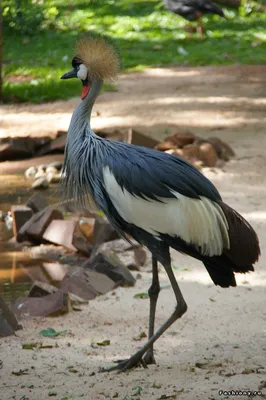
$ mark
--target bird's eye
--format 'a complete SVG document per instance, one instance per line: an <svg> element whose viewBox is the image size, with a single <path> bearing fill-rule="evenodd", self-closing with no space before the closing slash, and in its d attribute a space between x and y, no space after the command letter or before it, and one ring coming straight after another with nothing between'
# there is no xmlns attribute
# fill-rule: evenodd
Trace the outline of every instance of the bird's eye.
<svg viewBox="0 0 266 400"><path fill-rule="evenodd" d="M78 68L77 75L78 78L82 80L86 80L88 72L87 68L84 64L80 64Z"/></svg>

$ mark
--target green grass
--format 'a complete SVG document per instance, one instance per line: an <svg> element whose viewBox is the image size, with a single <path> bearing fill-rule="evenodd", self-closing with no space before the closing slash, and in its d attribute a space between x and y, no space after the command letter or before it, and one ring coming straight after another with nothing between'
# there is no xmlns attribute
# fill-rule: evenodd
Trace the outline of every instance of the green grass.
<svg viewBox="0 0 266 400"><path fill-rule="evenodd" d="M114 40L120 50L124 71L138 70L148 67L171 65L186 65L193 66L204 65L259 64L266 63L266 12L254 13L247 17L238 17L235 12L228 11L226 21L214 15L208 18L204 17L206 32L204 40L200 41L195 33L194 38L189 38L186 28L188 24L185 20L165 10L161 5L161 0L116 0L90 1L75 0L75 6L66 5L64 0L55 0L56 14L45 20L41 30L32 36L24 36L9 29L5 29L4 44L4 97L10 101L19 101L40 102L68 98L79 94L80 85L78 81L60 81L60 76L70 69L74 43L78 35L86 31L91 31L107 35ZM114 86L106 89L115 90Z"/></svg>

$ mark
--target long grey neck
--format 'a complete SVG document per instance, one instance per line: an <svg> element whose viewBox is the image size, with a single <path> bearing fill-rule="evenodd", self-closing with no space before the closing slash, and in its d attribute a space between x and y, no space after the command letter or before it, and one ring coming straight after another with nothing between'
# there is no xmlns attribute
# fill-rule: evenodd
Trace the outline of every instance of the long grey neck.
<svg viewBox="0 0 266 400"><path fill-rule="evenodd" d="M84 132L85 128L87 132L93 135L95 135L91 129L90 122L92 109L95 101L100 92L103 82L100 80L94 80L92 83L89 94L81 101L75 110L72 116L68 132L68 136L76 135L80 135Z"/></svg>

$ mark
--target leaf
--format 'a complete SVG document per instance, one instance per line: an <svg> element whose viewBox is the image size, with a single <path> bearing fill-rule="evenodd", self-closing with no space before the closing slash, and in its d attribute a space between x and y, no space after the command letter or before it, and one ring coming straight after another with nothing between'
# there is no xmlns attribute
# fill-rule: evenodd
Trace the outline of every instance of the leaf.
<svg viewBox="0 0 266 400"><path fill-rule="evenodd" d="M147 335L144 331L142 332L138 335L139 336L133 337L133 340L137 341L141 341L140 340L147 337Z"/></svg>
<svg viewBox="0 0 266 400"><path fill-rule="evenodd" d="M108 340L104 340L101 342L97 342L97 345L100 346L106 346L110 345L110 340L106 339Z"/></svg>
<svg viewBox="0 0 266 400"><path fill-rule="evenodd" d="M152 388L154 388L158 389L162 387L162 385L161 384L157 384L155 381L152 386Z"/></svg>
<svg viewBox="0 0 266 400"><path fill-rule="evenodd" d="M56 337L62 334L67 332L67 330L57 331L55 329L51 328L47 328L47 329L42 330L39 332L42 336L47 337Z"/></svg>
<svg viewBox="0 0 266 400"><path fill-rule="evenodd" d="M138 385L135 389L133 394L131 395L134 396L141 395L141 392L144 390L139 386Z"/></svg>
<svg viewBox="0 0 266 400"><path fill-rule="evenodd" d="M22 349L28 350L32 350L38 346L38 343L24 343L26 344L22 344Z"/></svg>
<svg viewBox="0 0 266 400"><path fill-rule="evenodd" d="M34 386L33 384L25 384L20 387L22 388L27 388L31 389L35 387Z"/></svg>
<svg viewBox="0 0 266 400"><path fill-rule="evenodd" d="M167 399L171 399L172 400L176 399L176 394L170 395L163 394L159 399L160 400Z"/></svg>
<svg viewBox="0 0 266 400"><path fill-rule="evenodd" d="M138 293L134 295L134 298L138 298L143 299L149 298L149 296L148 292L141 292L143 293Z"/></svg>
<svg viewBox="0 0 266 400"><path fill-rule="evenodd" d="M18 371L12 371L12 373L10 374L17 376L28 375L28 369L21 369Z"/></svg>
<svg viewBox="0 0 266 400"><path fill-rule="evenodd" d="M212 302L215 302L216 300L212 298L210 298L208 299Z"/></svg>
<svg viewBox="0 0 266 400"><path fill-rule="evenodd" d="M50 391L48 394L48 396L52 397L53 396L57 396L57 392L53 391Z"/></svg>

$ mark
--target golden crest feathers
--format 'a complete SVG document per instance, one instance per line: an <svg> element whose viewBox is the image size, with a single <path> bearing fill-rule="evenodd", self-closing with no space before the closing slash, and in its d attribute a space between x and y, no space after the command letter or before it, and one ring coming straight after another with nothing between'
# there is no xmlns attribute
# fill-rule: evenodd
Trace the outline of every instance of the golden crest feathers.
<svg viewBox="0 0 266 400"><path fill-rule="evenodd" d="M120 69L120 61L118 53L113 45L107 42L104 38L100 37L95 37L85 36L77 41L75 49L75 54L87 67L89 76L93 79L100 79L106 81L111 81L115 79Z"/></svg>

